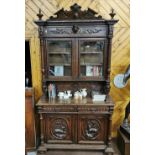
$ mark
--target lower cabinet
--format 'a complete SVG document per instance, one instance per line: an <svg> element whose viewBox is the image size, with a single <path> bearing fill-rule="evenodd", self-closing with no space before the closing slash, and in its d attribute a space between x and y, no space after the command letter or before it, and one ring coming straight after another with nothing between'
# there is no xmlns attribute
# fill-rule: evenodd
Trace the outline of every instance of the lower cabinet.
<svg viewBox="0 0 155 155"><path fill-rule="evenodd" d="M113 110L114 105L111 99L107 99L107 100L104 104L96 103L92 103L88 102L87 104L73 103L67 104L56 101L52 103L48 103L46 100L42 99L36 104L37 112L40 116L40 145L38 148L38 152L41 153L46 154L47 151L54 150L94 150L101 151L104 153L112 153L111 142L111 118Z"/></svg>
<svg viewBox="0 0 155 155"><path fill-rule="evenodd" d="M45 122L44 134L46 143L55 143L53 144L59 143L57 144L64 143L68 143L91 144L89 143L96 144L105 144L108 138L108 119L109 117L105 115L98 115L82 114L84 115L76 114L50 114L46 114L44 115L43 115Z"/></svg>

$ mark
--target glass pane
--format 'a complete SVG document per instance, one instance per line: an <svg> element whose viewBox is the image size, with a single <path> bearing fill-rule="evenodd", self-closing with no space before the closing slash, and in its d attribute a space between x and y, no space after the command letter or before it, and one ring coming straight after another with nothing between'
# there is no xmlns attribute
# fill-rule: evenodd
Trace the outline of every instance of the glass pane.
<svg viewBox="0 0 155 155"><path fill-rule="evenodd" d="M102 76L103 74L103 59L104 45L104 41L82 41L80 45L80 71L81 71L80 75L83 76Z"/></svg>
<svg viewBox="0 0 155 155"><path fill-rule="evenodd" d="M71 76L71 41L49 41L48 44L48 57L49 71L49 75L52 76Z"/></svg>

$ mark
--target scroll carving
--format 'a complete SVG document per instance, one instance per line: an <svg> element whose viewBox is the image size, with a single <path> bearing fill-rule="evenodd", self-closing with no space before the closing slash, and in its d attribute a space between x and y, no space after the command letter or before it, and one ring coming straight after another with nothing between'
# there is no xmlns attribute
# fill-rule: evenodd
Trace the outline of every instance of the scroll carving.
<svg viewBox="0 0 155 155"><path fill-rule="evenodd" d="M82 29L76 28L76 31L75 28L69 29L60 28L56 28L52 30L50 30L50 33L57 34L75 34L73 33L80 34L95 34L105 30L99 28L98 29L96 28L85 28L87 29L83 28Z"/></svg>
<svg viewBox="0 0 155 155"><path fill-rule="evenodd" d="M93 10L89 8L88 9L88 10L81 11L83 10L81 10L81 6L79 6L79 5L75 3L75 4L70 7L70 11L64 10L64 8L61 9L54 14L55 15L57 16L55 17L51 16L48 20L59 19L102 19L102 16L98 15L99 16L95 16L97 13Z"/></svg>

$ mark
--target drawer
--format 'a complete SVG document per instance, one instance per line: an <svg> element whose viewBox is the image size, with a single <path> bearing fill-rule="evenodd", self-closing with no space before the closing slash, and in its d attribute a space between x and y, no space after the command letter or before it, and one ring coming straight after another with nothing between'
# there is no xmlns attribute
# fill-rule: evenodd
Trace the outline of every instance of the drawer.
<svg viewBox="0 0 155 155"><path fill-rule="evenodd" d="M74 25L72 26L64 26L66 27L60 26L51 26L44 28L43 32L43 36L46 37L91 37L89 36L94 37L106 37L107 35L107 27L103 26L82 26Z"/></svg>
<svg viewBox="0 0 155 155"><path fill-rule="evenodd" d="M84 105L78 107L78 112L98 112L96 113L101 112L109 112L109 107L107 106L82 106Z"/></svg>
<svg viewBox="0 0 155 155"><path fill-rule="evenodd" d="M48 105L44 106L38 107L38 112L46 113L50 113L51 111L51 113L66 112L76 112L77 110L78 109L74 106L72 106L68 105L70 106L62 105L51 105L47 106Z"/></svg>

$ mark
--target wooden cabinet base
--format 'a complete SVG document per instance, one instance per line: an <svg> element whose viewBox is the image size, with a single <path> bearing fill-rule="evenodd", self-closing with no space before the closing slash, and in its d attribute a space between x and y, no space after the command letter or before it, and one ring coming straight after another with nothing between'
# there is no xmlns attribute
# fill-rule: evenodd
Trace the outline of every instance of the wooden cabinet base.
<svg viewBox="0 0 155 155"><path fill-rule="evenodd" d="M119 128L118 133L117 144L120 151L122 155L130 155L130 141L120 130Z"/></svg>
<svg viewBox="0 0 155 155"><path fill-rule="evenodd" d="M37 155L44 155L49 154L50 151L52 155L52 153L53 151L62 150L65 152L66 151L77 151L75 152L81 151L85 151L100 152L104 155L114 155L114 149L112 148L107 148L107 146L105 145L93 145L83 144L85 145L81 144L56 144L48 145L50 144L45 144L44 147L42 146L39 147Z"/></svg>

